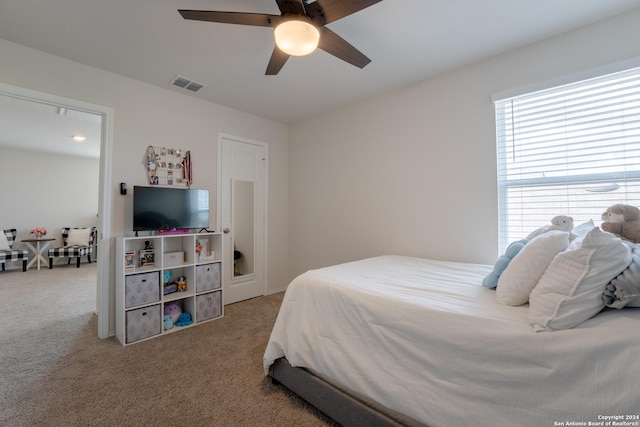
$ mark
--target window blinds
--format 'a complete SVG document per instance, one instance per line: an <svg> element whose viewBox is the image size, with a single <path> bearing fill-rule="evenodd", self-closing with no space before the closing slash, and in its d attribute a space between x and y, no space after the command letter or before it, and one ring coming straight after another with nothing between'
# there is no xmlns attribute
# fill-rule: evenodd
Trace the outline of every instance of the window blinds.
<svg viewBox="0 0 640 427"><path fill-rule="evenodd" d="M611 204L622 203L640 206L640 67L629 70L495 102L497 132L500 251L504 250L509 243L522 238L538 227L549 224L552 217L558 215L571 215L575 225L591 219L599 226L601 213Z"/></svg>

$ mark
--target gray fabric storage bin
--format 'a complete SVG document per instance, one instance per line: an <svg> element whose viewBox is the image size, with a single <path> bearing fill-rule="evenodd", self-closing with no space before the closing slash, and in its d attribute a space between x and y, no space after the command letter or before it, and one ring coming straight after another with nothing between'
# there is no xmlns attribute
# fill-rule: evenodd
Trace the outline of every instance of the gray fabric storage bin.
<svg viewBox="0 0 640 427"><path fill-rule="evenodd" d="M200 265L196 267L196 291L201 292L215 289L219 289L221 286L220 267L220 263L214 263L210 264Z"/></svg>
<svg viewBox="0 0 640 427"><path fill-rule="evenodd" d="M196 322L200 322L221 316L222 310L221 291L217 291L209 293L196 296Z"/></svg>
<svg viewBox="0 0 640 427"><path fill-rule="evenodd" d="M163 322L161 304L130 310L126 312L126 342L129 343L137 341L151 336L160 334L162 331Z"/></svg>
<svg viewBox="0 0 640 427"><path fill-rule="evenodd" d="M125 276L125 308L127 308L160 301L160 288L159 271Z"/></svg>

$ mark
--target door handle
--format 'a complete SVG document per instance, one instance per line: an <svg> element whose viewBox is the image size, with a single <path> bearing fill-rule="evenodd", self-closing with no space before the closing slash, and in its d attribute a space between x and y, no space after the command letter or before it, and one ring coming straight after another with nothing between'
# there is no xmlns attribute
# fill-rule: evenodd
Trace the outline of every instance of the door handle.
<svg viewBox="0 0 640 427"><path fill-rule="evenodd" d="M230 229L228 228L224 228L223 231L223 233L228 234L230 231Z"/></svg>

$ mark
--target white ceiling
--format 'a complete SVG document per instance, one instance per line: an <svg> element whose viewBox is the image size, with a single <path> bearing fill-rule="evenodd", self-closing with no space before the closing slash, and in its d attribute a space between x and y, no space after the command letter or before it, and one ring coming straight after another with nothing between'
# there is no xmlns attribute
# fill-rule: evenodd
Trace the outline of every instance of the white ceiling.
<svg viewBox="0 0 640 427"><path fill-rule="evenodd" d="M99 158L100 154L101 132L101 116L93 114L70 109L61 109L56 106L0 95L0 147L4 147L32 151L41 151L66 155L93 158ZM71 138L75 135L85 136L86 140L82 143L76 142Z"/></svg>
<svg viewBox="0 0 640 427"><path fill-rule="evenodd" d="M0 38L159 86L287 124L294 123L316 114L418 82L436 74L563 33L640 7L639 0L385 0L327 26L371 58L372 62L362 70L319 50L308 57L291 57L277 76L265 76L264 72L273 48L272 31L268 28L183 20L177 9L219 10L279 14L274 0L0 0ZM177 74L207 84L206 88L195 94L169 85ZM47 116L49 125L59 124L61 116ZM44 114L44 106L30 108L34 114ZM5 107L0 107L0 117L10 114ZM4 117L0 123L0 129L9 129ZM19 111L14 103L8 111ZM64 129L64 138L72 131Z"/></svg>

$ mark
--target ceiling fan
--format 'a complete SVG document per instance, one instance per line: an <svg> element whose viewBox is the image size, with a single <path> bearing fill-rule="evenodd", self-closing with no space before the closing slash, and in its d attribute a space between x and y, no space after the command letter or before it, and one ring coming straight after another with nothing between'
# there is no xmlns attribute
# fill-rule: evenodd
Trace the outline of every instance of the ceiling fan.
<svg viewBox="0 0 640 427"><path fill-rule="evenodd" d="M252 13L194 10L178 10L184 19L223 23L270 27L274 28L276 43L266 70L265 75L277 75L290 56L301 56L311 53L318 47L342 60L360 68L366 66L371 60L357 49L338 35L329 29L325 25L366 8L382 0L308 0L275 0L282 15Z"/></svg>

